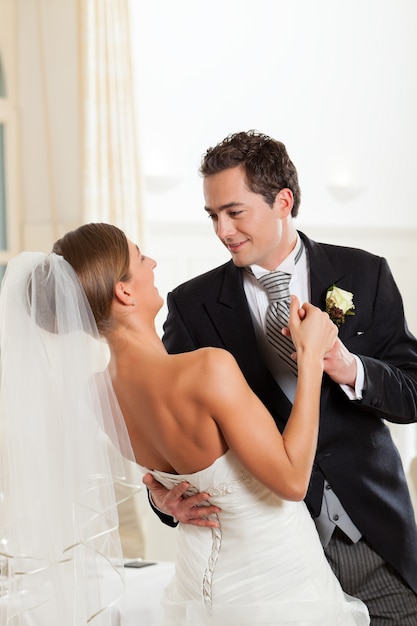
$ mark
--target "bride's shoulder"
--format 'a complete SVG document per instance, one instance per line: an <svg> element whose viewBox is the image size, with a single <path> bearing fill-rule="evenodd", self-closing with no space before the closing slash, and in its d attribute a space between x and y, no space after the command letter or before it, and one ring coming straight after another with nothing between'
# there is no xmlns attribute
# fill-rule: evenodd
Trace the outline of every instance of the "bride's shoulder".
<svg viewBox="0 0 417 626"><path fill-rule="evenodd" d="M187 377L190 384L196 384L202 391L214 388L220 391L224 385L242 377L240 369L233 355L226 350L221 348L205 347L182 355L182 369L187 372Z"/></svg>
<svg viewBox="0 0 417 626"><path fill-rule="evenodd" d="M219 368L232 369L236 368L237 364L233 355L223 348L209 347L204 347L188 353L186 353L190 360L193 361L195 366L206 369L215 371L219 371Z"/></svg>

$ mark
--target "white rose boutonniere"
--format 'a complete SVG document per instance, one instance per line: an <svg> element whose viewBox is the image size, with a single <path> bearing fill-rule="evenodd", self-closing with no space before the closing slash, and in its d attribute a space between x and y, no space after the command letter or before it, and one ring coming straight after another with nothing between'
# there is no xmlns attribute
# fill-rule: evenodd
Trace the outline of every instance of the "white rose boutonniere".
<svg viewBox="0 0 417 626"><path fill-rule="evenodd" d="M338 327L345 322L345 316L350 315L355 315L354 311L355 307L353 303L353 295L352 293L342 289L333 284L328 290L326 294L326 311L331 319Z"/></svg>

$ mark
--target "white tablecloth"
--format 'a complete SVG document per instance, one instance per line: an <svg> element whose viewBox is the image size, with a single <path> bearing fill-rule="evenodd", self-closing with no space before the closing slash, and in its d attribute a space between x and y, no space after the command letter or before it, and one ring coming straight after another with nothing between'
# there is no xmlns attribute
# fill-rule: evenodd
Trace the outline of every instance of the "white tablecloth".
<svg viewBox="0 0 417 626"><path fill-rule="evenodd" d="M162 617L161 598L164 590L174 574L174 564L170 562L159 562L150 566L139 568L125 567L126 583L126 590L123 596L112 610L112 626L157 626Z"/></svg>
<svg viewBox="0 0 417 626"><path fill-rule="evenodd" d="M108 617L105 622L112 626L158 626L162 618L162 608L161 601L164 590L174 575L174 562L158 562L142 568L124 567L126 584L124 593L115 605L109 609L110 613L106 613ZM59 626L59 624L53 624L29 610L24 612L11 623L21 626ZM3 624L4 618L3 608L9 606L10 598L0 595L0 623ZM18 597L13 599L17 609L21 608Z"/></svg>

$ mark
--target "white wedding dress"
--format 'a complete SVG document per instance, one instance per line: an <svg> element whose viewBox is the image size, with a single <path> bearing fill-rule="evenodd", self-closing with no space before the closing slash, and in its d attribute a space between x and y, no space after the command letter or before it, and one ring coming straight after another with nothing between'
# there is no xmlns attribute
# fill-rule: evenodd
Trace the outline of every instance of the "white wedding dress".
<svg viewBox="0 0 417 626"><path fill-rule="evenodd" d="M221 527L213 529L180 524L178 529L175 576L165 592L164 603L165 610L163 626L281 626L285 625L348 626L365 626L370 623L366 606L357 599L344 594L324 555L315 526L304 503L286 501L273 494L246 471L230 449L208 468L189 475L177 475L156 471L150 472L169 489L183 480L190 481L189 494L205 491L211 495L210 502L223 510L217 515Z"/></svg>

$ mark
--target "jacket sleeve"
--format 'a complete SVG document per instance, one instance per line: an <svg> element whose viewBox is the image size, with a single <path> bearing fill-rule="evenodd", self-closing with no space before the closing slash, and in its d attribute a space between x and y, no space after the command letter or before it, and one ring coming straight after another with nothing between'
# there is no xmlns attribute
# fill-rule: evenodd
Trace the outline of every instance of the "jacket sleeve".
<svg viewBox="0 0 417 626"><path fill-rule="evenodd" d="M148 492L148 498L150 505L152 509L163 523L173 528L177 526L178 522L171 516L164 513L155 507L150 496L149 489Z"/></svg>
<svg viewBox="0 0 417 626"><path fill-rule="evenodd" d="M188 352L197 348L187 327L176 305L174 295L171 291L167 297L168 315L163 327L164 332L163 337L163 342L168 352L172 354L177 354L183 352Z"/></svg>
<svg viewBox="0 0 417 626"><path fill-rule="evenodd" d="M367 329L367 350L363 354L357 352L364 365L365 379L363 398L360 403L361 407L370 411L382 418L395 423L411 423L417 421L417 340L408 329L404 314L402 299L386 260L381 257L379 276L373 306L371 327Z"/></svg>

